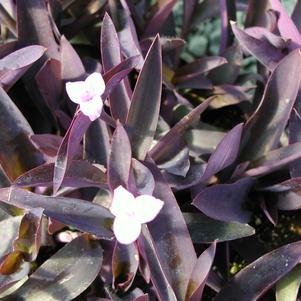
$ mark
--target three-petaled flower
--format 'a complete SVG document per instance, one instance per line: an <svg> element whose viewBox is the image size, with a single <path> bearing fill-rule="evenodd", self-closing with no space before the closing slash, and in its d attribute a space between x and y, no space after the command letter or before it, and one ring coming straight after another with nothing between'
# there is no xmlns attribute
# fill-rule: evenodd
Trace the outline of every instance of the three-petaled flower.
<svg viewBox="0 0 301 301"><path fill-rule="evenodd" d="M88 116L92 122L99 117L102 111L103 106L103 102L101 96L105 89L105 84L102 75L96 72L88 76L85 81L81 81L69 82L66 83L66 90L69 97L72 101L80 105L80 109L84 115Z"/></svg>
<svg viewBox="0 0 301 301"><path fill-rule="evenodd" d="M164 202L152 196L148 195L141 195L135 198L131 193L121 186L118 186L114 191L113 199L110 210L115 217L113 225L113 231L116 237L117 241L123 244L129 244L135 241L139 237L141 230L141 225L148 222L152 221L158 214L162 208L164 204Z"/></svg>

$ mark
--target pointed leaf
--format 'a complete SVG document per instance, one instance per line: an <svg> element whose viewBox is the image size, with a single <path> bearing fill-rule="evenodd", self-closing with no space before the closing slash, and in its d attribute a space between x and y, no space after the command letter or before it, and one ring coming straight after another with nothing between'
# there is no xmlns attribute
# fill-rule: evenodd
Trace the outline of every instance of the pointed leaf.
<svg viewBox="0 0 301 301"><path fill-rule="evenodd" d="M159 38L157 35L146 57L145 62L138 78L132 98L131 104L126 124L126 128L131 142L133 154L136 159L144 159L151 145L157 125L161 100L162 77L161 52Z"/></svg>
<svg viewBox="0 0 301 301"><path fill-rule="evenodd" d="M245 31L238 28L235 23L231 23L232 29L234 33L240 44L266 67L270 70L274 70L277 65L280 61L285 55L282 53L281 49L279 49L270 44L266 39L261 40L254 37L250 35Z"/></svg>
<svg viewBox="0 0 301 301"><path fill-rule="evenodd" d="M30 136L30 139L37 149L47 156L54 157L56 156L60 145L62 141L62 137L56 135L50 134L34 134Z"/></svg>
<svg viewBox="0 0 301 301"><path fill-rule="evenodd" d="M15 187L7 188L0 189L0 201L17 207L26 209L39 208L44 208L44 214L57 220L67 225L69 225L79 230L90 233L105 239L110 239L114 236L110 229L113 217L113 216L107 209L99 205L78 199L59 197L50 197L32 193Z"/></svg>
<svg viewBox="0 0 301 301"><path fill-rule="evenodd" d="M215 301L222 301L226 300L237 301L243 301L258 300L272 285L289 272L292 268L298 264L301 258L301 242L299 241L284 246L262 256L242 270L228 282L214 300Z"/></svg>
<svg viewBox="0 0 301 301"><path fill-rule="evenodd" d="M134 243L127 245L123 245L116 242L112 259L113 283L113 288L123 291L127 291L131 286L134 280L138 268L139 262L139 253L135 244Z"/></svg>
<svg viewBox="0 0 301 301"><path fill-rule="evenodd" d="M199 119L200 114L202 114L209 105L213 98L209 98L195 108L180 120L173 128L169 130L169 132L160 139L156 145L152 148L150 152L150 156L158 163L162 163L168 160L179 152L179 145L183 145L184 141L184 136L189 127L196 121Z"/></svg>
<svg viewBox="0 0 301 301"><path fill-rule="evenodd" d="M190 277L187 289L185 300L190 301L197 301L201 300L202 294L214 259L216 247L216 242L213 242L210 247L203 252L199 257L194 268Z"/></svg>
<svg viewBox="0 0 301 301"><path fill-rule="evenodd" d="M76 52L75 50L68 40L63 36L61 36L60 45L60 52L61 72L61 76L62 80L67 81L81 80L84 76L86 72L82 62L79 56Z"/></svg>
<svg viewBox="0 0 301 301"><path fill-rule="evenodd" d="M234 183L228 184L219 184L211 186L201 191L194 199L192 204L205 214L210 217L218 220L225 221L235 221L243 223L248 223L250 216L250 212L245 209L244 206L246 199L253 182L252 178L246 178L241 180Z"/></svg>
<svg viewBox="0 0 301 301"><path fill-rule="evenodd" d="M150 274L151 279L154 286L157 294L160 300L172 301L176 301L178 300L171 286L170 281L167 277L168 277L160 259L160 251L159 253L146 225L142 225L142 235L138 238L139 249L143 249L145 254L148 265L151 273Z"/></svg>
<svg viewBox="0 0 301 301"><path fill-rule="evenodd" d="M239 151L240 143L241 136L243 128L243 124L239 124L236 126L224 136L217 146L215 150L210 157L205 171L201 179L202 182L206 182L214 175L232 164L236 159Z"/></svg>
<svg viewBox="0 0 301 301"><path fill-rule="evenodd" d="M139 58L139 62L137 66L135 67L139 70L141 70L142 66L143 66L144 60L141 49L139 43L136 28L130 14L126 17L125 23L123 28L118 34L122 50L122 52L126 58L127 57L138 56Z"/></svg>
<svg viewBox="0 0 301 301"><path fill-rule="evenodd" d="M164 24L164 23L172 12L172 10L177 1L175 0L169 0L161 7L159 7L158 11L157 11L148 23L143 34L144 37L153 36L159 33L161 28Z"/></svg>
<svg viewBox="0 0 301 301"><path fill-rule="evenodd" d="M250 163L249 168L242 176L246 176L257 177L262 176L275 171L288 165L301 157L301 142L298 142L269 152Z"/></svg>
<svg viewBox="0 0 301 301"><path fill-rule="evenodd" d="M270 0L271 5L273 10L275 10L279 15L278 24L278 28L280 32L280 33L284 38L289 39L291 40L291 44L293 49L298 48L301 46L301 36L298 30L279 0Z"/></svg>
<svg viewBox="0 0 301 301"><path fill-rule="evenodd" d="M105 172L94 166L88 162L83 160L71 161L70 167L67 171L64 179L61 186L78 188L83 187L96 187L103 188L106 184L106 177ZM22 175L15 180L14 185L21 187L31 187L44 186L49 187L52 185L54 170L54 163L51 163L42 165L31 170Z"/></svg>
<svg viewBox="0 0 301 301"><path fill-rule="evenodd" d="M245 126L242 142L242 148L240 154L240 160L247 160L254 159L273 149L278 145L280 137L283 132L286 125L294 103L298 92L301 79L301 74L299 71L301 67L301 54L299 50L295 50L288 55L283 59L279 63L272 73L269 79L264 92L260 105L248 121Z"/></svg>
<svg viewBox="0 0 301 301"><path fill-rule="evenodd" d="M112 191L116 188L121 185L125 188L128 187L128 183L131 163L131 159L132 155L130 142L126 132L120 123L119 123L116 128L114 133L112 139L111 151L108 164L108 180L110 187Z"/></svg>
<svg viewBox="0 0 301 301"><path fill-rule="evenodd" d="M84 159L91 161L89 162L94 162L105 166L108 161L110 149L110 131L107 125L104 121L99 118L92 123L86 132L84 138Z"/></svg>
<svg viewBox="0 0 301 301"><path fill-rule="evenodd" d="M216 240L217 242L228 241L250 236L255 234L255 229L248 225L232 221L226 222L217 220L210 218L203 214L199 213L184 213L184 217L188 227L192 239L194 243L211 243Z"/></svg>
<svg viewBox="0 0 301 301"><path fill-rule="evenodd" d="M101 32L101 42L100 42L102 57L102 63L105 71L107 71L121 63L121 54L119 41L117 33L113 23L108 14L106 13L104 17ZM109 99L110 101L110 108L112 115L114 119L119 119L123 123L125 122L127 114L129 109L130 103L130 99L124 83L122 80L115 88L110 95Z"/></svg>
<svg viewBox="0 0 301 301"><path fill-rule="evenodd" d="M152 163L147 163L146 165L151 171L155 179L155 189L153 195L157 198L164 200L164 206L154 221L149 224L149 228L164 272L176 295L179 300L184 300L190 275L196 262L196 255L185 221L175 198L171 190L163 178L157 167Z"/></svg>
<svg viewBox="0 0 301 301"><path fill-rule="evenodd" d="M58 60L52 59L48 59L44 64L36 75L35 78L40 91L46 103L53 113L59 108L61 100L61 96L63 88L63 85L61 77L61 64Z"/></svg>
<svg viewBox="0 0 301 301"><path fill-rule="evenodd" d="M180 83L184 80L186 81L206 72L207 72L219 66L223 65L228 62L225 58L217 56L212 56L208 57L204 57L200 59L196 60L191 63L185 65L177 70L175 75L172 81L176 84Z"/></svg>
<svg viewBox="0 0 301 301"><path fill-rule="evenodd" d="M54 255L40 266L29 278L21 288L11 295L3 298L3 301L18 300L37 301L35 300L64 301L72 300L83 292L93 281L97 276L100 270L102 262L102 248L98 242L89 240L86 234L75 239L70 243L66 245Z"/></svg>
<svg viewBox="0 0 301 301"><path fill-rule="evenodd" d="M145 194L152 195L155 185L155 181L153 176L150 170L143 164L137 160L136 159L132 159L132 166L133 174L135 182L135 189L136 187L138 193L142 195L143 194Z"/></svg>
<svg viewBox="0 0 301 301"><path fill-rule="evenodd" d="M70 126L65 136L62 141L62 142L58 151L57 158L55 164L54 174L53 181L53 191L54 195L57 192L61 185L65 176L65 174L70 165L71 161L74 157L85 133L91 123L91 120L81 112L78 112L74 117Z"/></svg>

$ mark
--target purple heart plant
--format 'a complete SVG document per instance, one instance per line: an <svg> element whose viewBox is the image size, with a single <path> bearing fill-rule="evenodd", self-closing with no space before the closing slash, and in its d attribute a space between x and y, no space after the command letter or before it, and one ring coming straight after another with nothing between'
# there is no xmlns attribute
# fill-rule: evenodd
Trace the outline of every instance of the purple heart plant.
<svg viewBox="0 0 301 301"><path fill-rule="evenodd" d="M63 0L0 0L0 300L7 301L121 301L241 301L264 300L291 301L300 300L301 266L301 92L301 1L256 0L139 0L135 1ZM285 7L291 2L289 13Z"/></svg>

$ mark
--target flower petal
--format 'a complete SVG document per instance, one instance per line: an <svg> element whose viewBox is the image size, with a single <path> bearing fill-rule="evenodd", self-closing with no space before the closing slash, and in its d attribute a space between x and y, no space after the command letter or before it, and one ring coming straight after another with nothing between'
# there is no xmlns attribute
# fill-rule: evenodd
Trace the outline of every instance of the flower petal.
<svg viewBox="0 0 301 301"><path fill-rule="evenodd" d="M133 195L123 187L122 186L118 186L114 191L113 198L110 210L111 210L112 214L116 216L127 216L129 211L133 208L135 199Z"/></svg>
<svg viewBox="0 0 301 301"><path fill-rule="evenodd" d="M116 217L113 224L113 231L115 235L118 242L122 244L129 244L133 242L139 237L141 230L141 224L134 219L132 218L125 217L121 216L123 217Z"/></svg>
<svg viewBox="0 0 301 301"><path fill-rule="evenodd" d="M102 100L100 96L95 96L90 100L86 102L80 103L80 108L83 114L89 117L91 121L93 121L99 117L102 111L103 105L103 104Z"/></svg>
<svg viewBox="0 0 301 301"><path fill-rule="evenodd" d="M87 86L91 95L97 96L96 95L100 96L102 95L105 89L105 84L102 76L100 73L94 72L86 78L85 83Z"/></svg>
<svg viewBox="0 0 301 301"><path fill-rule="evenodd" d="M146 223L152 221L158 214L162 208L164 204L164 202L152 196L148 195L140 195L142 196L138 196L135 200L135 214L136 220L140 222L141 223Z"/></svg>
<svg viewBox="0 0 301 301"><path fill-rule="evenodd" d="M87 101L87 99L89 96L85 82L81 81L77 81L75 82L67 82L66 85L66 91L70 99L74 102L78 104L80 104Z"/></svg>

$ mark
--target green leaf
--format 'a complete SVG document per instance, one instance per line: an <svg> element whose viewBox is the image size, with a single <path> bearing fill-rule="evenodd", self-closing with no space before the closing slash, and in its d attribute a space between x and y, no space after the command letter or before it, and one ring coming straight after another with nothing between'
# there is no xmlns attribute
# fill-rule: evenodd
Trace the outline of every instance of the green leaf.
<svg viewBox="0 0 301 301"><path fill-rule="evenodd" d="M297 298L301 280L301 266L299 265L296 267L289 273L278 282L276 286L276 300L279 301L295 301Z"/></svg>

